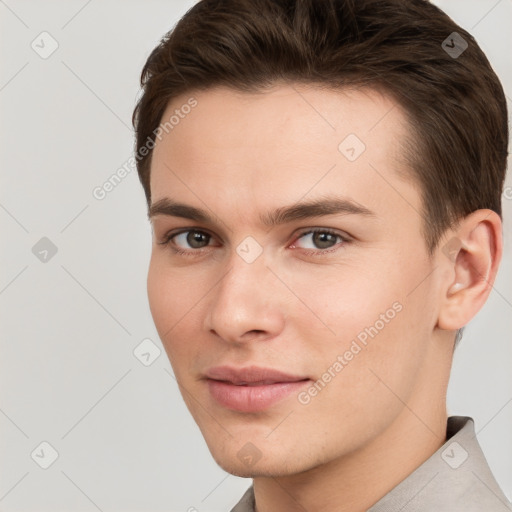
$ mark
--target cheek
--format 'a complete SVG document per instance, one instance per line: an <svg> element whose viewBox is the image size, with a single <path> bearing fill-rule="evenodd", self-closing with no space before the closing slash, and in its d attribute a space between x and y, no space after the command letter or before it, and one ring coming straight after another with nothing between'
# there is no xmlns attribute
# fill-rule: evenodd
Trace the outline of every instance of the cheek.
<svg viewBox="0 0 512 512"><path fill-rule="evenodd" d="M412 266L410 258L402 262L391 254L372 262L360 262L338 268L320 269L288 277L295 293L308 307L297 301L293 315L294 323L302 339L309 340L309 349L316 373L320 376L342 357L343 371L338 364L338 375L345 374L343 386L351 387L355 397L374 387L378 374L390 384L405 387L411 382L425 348L424 342L431 326L426 309L431 308L433 294L429 280L424 280L431 270L420 253ZM416 288L423 279L424 283Z"/></svg>
<svg viewBox="0 0 512 512"><path fill-rule="evenodd" d="M388 316L394 316L393 304L401 299L399 276L394 276L380 268L372 267L369 262L350 262L342 265L311 267L306 271L290 273L284 277L296 298L291 304L294 320L301 324L302 329L320 330L325 331L326 341L330 338L334 344L356 337L360 332L378 322L380 327L380 315L389 311Z"/></svg>
<svg viewBox="0 0 512 512"><path fill-rule="evenodd" d="M161 338L166 329L170 329L174 320L174 316L176 296L173 292L174 285L172 280L168 278L162 267L154 256L152 256L149 267L147 279L147 291L149 304L152 316L156 327L159 332Z"/></svg>
<svg viewBox="0 0 512 512"><path fill-rule="evenodd" d="M197 288L188 284L188 279L183 271L175 271L165 264L159 256L153 257L150 262L147 280L147 290L149 305L153 320L161 341L174 368L174 360L184 355L186 348L191 344L173 343L174 340L182 336L184 327L190 322L190 318L194 316L194 306L199 300L199 291L196 292Z"/></svg>
<svg viewBox="0 0 512 512"><path fill-rule="evenodd" d="M193 313L194 307L207 289L207 285L200 285L204 278L193 268L174 267L168 262L164 252L153 252L150 262L147 279L147 293L151 312L157 328L165 333L171 328L174 332L174 327L180 319Z"/></svg>

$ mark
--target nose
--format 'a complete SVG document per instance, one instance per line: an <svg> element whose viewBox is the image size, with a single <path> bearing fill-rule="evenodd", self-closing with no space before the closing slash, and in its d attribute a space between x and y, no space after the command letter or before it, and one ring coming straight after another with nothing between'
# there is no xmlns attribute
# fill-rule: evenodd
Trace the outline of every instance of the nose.
<svg viewBox="0 0 512 512"><path fill-rule="evenodd" d="M280 300L279 282L267 267L262 254L256 261L248 263L235 252L229 260L226 272L209 296L208 312L205 318L205 328L225 341L233 343L242 343L254 340L263 340L270 339L278 335L284 329L284 316L283 305Z"/></svg>

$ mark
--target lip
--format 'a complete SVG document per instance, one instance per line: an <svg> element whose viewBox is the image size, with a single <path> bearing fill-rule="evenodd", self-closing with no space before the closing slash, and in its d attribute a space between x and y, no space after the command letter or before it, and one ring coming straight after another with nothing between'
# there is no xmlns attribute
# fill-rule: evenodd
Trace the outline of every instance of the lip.
<svg viewBox="0 0 512 512"><path fill-rule="evenodd" d="M251 366L242 368L238 368L227 366L219 366L210 368L205 372L205 376L210 379L228 382L235 385L244 384L267 384L287 382L295 382L310 378L306 376L291 375L275 369L255 366Z"/></svg>
<svg viewBox="0 0 512 512"><path fill-rule="evenodd" d="M210 394L223 407L242 412L256 412L264 410L285 398L294 392L298 392L301 388L312 380L308 377L292 375L273 369L253 366L244 368L236 368L225 366L209 368L205 374Z"/></svg>

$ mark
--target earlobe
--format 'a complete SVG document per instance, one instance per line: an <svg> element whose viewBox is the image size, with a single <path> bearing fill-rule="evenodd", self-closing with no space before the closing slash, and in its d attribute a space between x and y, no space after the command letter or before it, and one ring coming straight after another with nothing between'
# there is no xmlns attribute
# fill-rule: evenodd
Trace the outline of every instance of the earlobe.
<svg viewBox="0 0 512 512"><path fill-rule="evenodd" d="M502 253L502 243L501 220L498 214L490 210L477 210L463 219L452 233L448 244L440 244L438 256L440 264L446 277L442 282L441 286L440 307L437 327L446 330L456 330L462 328L472 319L485 303L492 288L498 269ZM457 240L456 250L453 250L454 240ZM445 245L450 245L452 249L448 252Z"/></svg>

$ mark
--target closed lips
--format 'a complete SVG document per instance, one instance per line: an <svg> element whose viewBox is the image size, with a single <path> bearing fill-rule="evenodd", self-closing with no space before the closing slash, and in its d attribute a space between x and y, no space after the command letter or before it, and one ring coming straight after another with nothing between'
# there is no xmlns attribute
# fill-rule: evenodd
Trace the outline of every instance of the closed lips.
<svg viewBox="0 0 512 512"><path fill-rule="evenodd" d="M278 404L298 391L311 380L307 377L292 375L273 369L253 366L244 368L239 368L223 366L209 369L204 376L210 395L218 405L237 412L250 413L260 412Z"/></svg>
<svg viewBox="0 0 512 512"><path fill-rule="evenodd" d="M237 383L228 381L220 381L239 386L258 386L275 384L285 382L296 382L294 381L279 381L267 380L269 381L249 382L250 383L245 382L241 382ZM307 379L299 379L302 380L309 380Z"/></svg>

